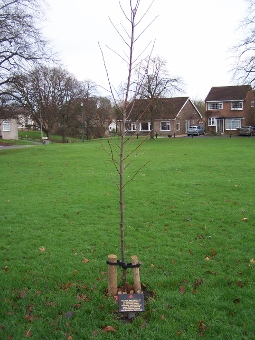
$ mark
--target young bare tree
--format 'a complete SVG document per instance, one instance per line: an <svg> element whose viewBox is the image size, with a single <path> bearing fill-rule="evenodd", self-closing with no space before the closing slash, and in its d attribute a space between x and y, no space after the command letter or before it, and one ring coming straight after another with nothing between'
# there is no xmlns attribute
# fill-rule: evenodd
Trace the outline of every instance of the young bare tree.
<svg viewBox="0 0 255 340"><path fill-rule="evenodd" d="M170 75L167 69L167 64L165 60L158 56L149 60L148 59L143 61L138 70L136 83L140 84L139 85L139 90L138 97L144 99L148 99L148 103L147 110L149 114L151 126L150 138L153 139L155 134L154 125L154 121L156 117L156 112L161 110L159 99L164 97L171 96L175 93L182 91L183 87L183 80L179 77L174 77Z"/></svg>
<svg viewBox="0 0 255 340"><path fill-rule="evenodd" d="M125 11L120 1L119 2L120 8L128 26L126 29L122 23L123 34L112 22L115 29L127 48L127 53L123 56L115 51L112 51L115 53L124 61L127 67L127 79L124 94L124 99L119 103L113 90L109 76L108 79L110 88L116 108L119 114L120 133L120 144L115 147L110 146L110 154L119 176L119 182L118 186L119 190L120 231L120 242L122 269L122 281L124 292L126 289L126 284L125 249L125 221L124 198L124 189L126 185L132 178L126 181L124 175L126 170L130 163L130 157L136 152L137 148L129 153L126 150L125 146L129 139L126 138L126 126L132 111L132 105L129 105L130 102L134 101L139 91L139 84L133 92L132 85L132 79L134 71L138 64L142 53L135 54L134 47L144 32L151 24L155 19L152 20L137 33L140 26L154 1L152 1L144 12L140 14L140 0L130 0L128 6L128 10ZM107 76L108 72L103 52L102 51ZM114 150L117 150L118 159L115 157ZM138 169L134 176L138 173Z"/></svg>

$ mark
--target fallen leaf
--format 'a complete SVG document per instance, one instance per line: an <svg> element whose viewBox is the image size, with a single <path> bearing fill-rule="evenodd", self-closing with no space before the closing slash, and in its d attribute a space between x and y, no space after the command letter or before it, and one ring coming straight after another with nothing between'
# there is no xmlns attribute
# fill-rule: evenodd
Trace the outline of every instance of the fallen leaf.
<svg viewBox="0 0 255 340"><path fill-rule="evenodd" d="M203 284L203 280L204 279L200 278L194 283L194 289L196 289L199 285Z"/></svg>
<svg viewBox="0 0 255 340"><path fill-rule="evenodd" d="M205 259L207 261L209 261L210 259L207 255Z"/></svg>
<svg viewBox="0 0 255 340"><path fill-rule="evenodd" d="M82 263L88 263L90 261L88 259L84 259L83 258Z"/></svg>
<svg viewBox="0 0 255 340"><path fill-rule="evenodd" d="M151 264L151 268L154 268L154 264Z"/></svg>
<svg viewBox="0 0 255 340"><path fill-rule="evenodd" d="M28 331L25 332L25 337L32 337L32 332Z"/></svg>
<svg viewBox="0 0 255 340"><path fill-rule="evenodd" d="M186 290L185 286L180 286L180 294L184 294Z"/></svg>
<svg viewBox="0 0 255 340"><path fill-rule="evenodd" d="M162 320L166 319L165 318L164 315L161 315L160 318Z"/></svg>
<svg viewBox="0 0 255 340"><path fill-rule="evenodd" d="M244 221L248 221L250 219L248 218L243 218L240 220Z"/></svg>
<svg viewBox="0 0 255 340"><path fill-rule="evenodd" d="M234 304L236 304L240 302L240 298L235 298L233 301Z"/></svg>
<svg viewBox="0 0 255 340"><path fill-rule="evenodd" d="M71 282L68 282L65 286L64 290L65 288L66 290L70 288L72 284Z"/></svg>
<svg viewBox="0 0 255 340"><path fill-rule="evenodd" d="M255 261L253 258L250 260L250 264L251 262L253 264Z"/></svg>
<svg viewBox="0 0 255 340"><path fill-rule="evenodd" d="M104 332L116 332L116 330L111 326L106 326L101 330Z"/></svg>
<svg viewBox="0 0 255 340"><path fill-rule="evenodd" d="M240 281L238 281L238 286L241 288L243 288L243 283Z"/></svg>
<svg viewBox="0 0 255 340"><path fill-rule="evenodd" d="M88 301L89 300L86 294L80 294L82 295L78 295L77 298L78 300L83 301Z"/></svg>
<svg viewBox="0 0 255 340"><path fill-rule="evenodd" d="M46 250L46 248L45 247L41 247L38 249L42 252L45 252Z"/></svg>

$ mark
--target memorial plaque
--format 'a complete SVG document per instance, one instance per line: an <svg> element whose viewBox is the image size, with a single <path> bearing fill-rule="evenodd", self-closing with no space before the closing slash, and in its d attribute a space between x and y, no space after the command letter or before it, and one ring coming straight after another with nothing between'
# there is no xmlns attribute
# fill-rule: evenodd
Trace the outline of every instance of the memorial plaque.
<svg viewBox="0 0 255 340"><path fill-rule="evenodd" d="M142 294L119 294L118 297L119 308L119 312L143 312L144 310L144 295Z"/></svg>

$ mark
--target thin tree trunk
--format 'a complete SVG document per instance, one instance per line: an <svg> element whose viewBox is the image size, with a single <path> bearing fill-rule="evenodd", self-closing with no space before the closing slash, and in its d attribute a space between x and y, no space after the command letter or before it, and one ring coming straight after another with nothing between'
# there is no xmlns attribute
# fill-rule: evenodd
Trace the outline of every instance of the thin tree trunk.
<svg viewBox="0 0 255 340"><path fill-rule="evenodd" d="M121 248L121 258L123 263L125 263L125 255L124 228L124 201L123 186L124 166L123 162L124 152L124 142L125 122L123 118L122 126L121 130L122 130L121 136L120 157L120 178L119 176L120 182L120 228ZM126 269L122 268L122 278L123 290L126 291Z"/></svg>

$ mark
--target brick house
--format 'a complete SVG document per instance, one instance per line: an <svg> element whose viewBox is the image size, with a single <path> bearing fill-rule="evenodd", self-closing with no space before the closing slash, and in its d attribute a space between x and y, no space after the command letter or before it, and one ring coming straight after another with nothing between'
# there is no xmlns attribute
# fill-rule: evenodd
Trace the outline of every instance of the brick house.
<svg viewBox="0 0 255 340"><path fill-rule="evenodd" d="M161 136L178 135L186 134L188 127L192 125L203 125L203 120L201 114L189 97L176 97L174 98L158 98L153 100L145 99L138 99L132 104L133 106L126 128L128 133L148 134L153 129L154 133Z"/></svg>
<svg viewBox="0 0 255 340"><path fill-rule="evenodd" d="M241 126L255 126L255 97L251 85L237 85L239 86L234 86L212 87L205 100L206 111L205 114L208 133L226 133L230 134L237 131Z"/></svg>

